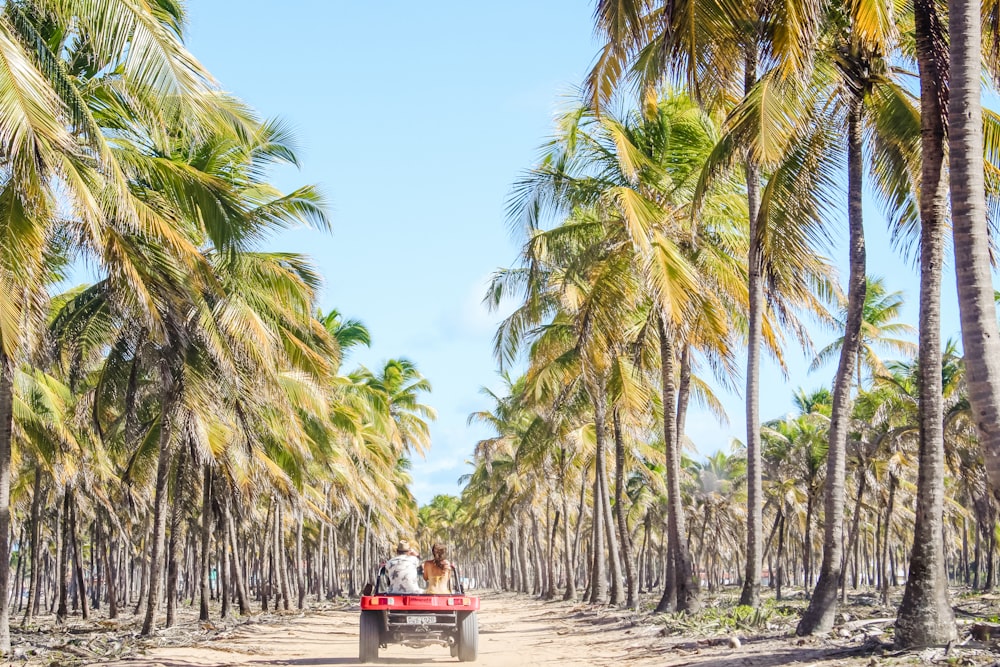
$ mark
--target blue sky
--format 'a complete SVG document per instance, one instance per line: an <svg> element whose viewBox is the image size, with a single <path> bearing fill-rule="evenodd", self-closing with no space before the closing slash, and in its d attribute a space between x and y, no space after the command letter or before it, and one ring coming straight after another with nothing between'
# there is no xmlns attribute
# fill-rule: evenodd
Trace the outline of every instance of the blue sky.
<svg viewBox="0 0 1000 667"><path fill-rule="evenodd" d="M266 116L279 116L295 127L302 169L276 172L275 183L287 190L309 182L320 185L332 205L333 234L296 230L281 235L269 249L309 253L326 278L320 305L365 321L373 335L373 348L357 352L350 361L376 367L387 358L408 356L435 387L428 401L440 414L432 429L433 446L426 459L413 462L413 491L422 504L438 493L456 493L474 444L486 432L465 425L468 413L488 406L478 387L497 384L491 341L497 319L480 305L490 273L514 261L517 249L507 233L503 204L518 173L532 164L537 148L551 131L553 117L584 76L596 51L591 19L592 3L575 0L452 1L363 3L340 0L242 0L198 0L189 3L189 48L225 86ZM792 390L828 384L832 367L806 376L807 360L796 351L788 352L791 380L785 380L772 364L765 364L762 381L762 419L780 416L789 410ZM916 322L917 283L913 269L890 251L878 212L868 206L869 268L908 296L907 320ZM689 415L687 433L703 453L728 448L731 437L745 437L741 396L722 395L732 423L723 427L697 408ZM943 335L959 336L951 266L945 271ZM830 333L816 332L817 345L826 344Z"/></svg>

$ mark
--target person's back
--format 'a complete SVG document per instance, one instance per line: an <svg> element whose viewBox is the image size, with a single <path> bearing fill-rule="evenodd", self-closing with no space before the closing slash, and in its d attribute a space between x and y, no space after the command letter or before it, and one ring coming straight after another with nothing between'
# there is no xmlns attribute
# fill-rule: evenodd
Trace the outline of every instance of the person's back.
<svg viewBox="0 0 1000 667"><path fill-rule="evenodd" d="M397 546L397 552L395 556L387 561L385 565L386 574L389 580L389 588L388 593L422 593L419 583L418 569L420 565L418 557L413 554L408 542L402 539Z"/></svg>
<svg viewBox="0 0 1000 667"><path fill-rule="evenodd" d="M425 561L423 565L423 576L427 583L426 593L437 594L447 594L452 592L450 579L452 572L452 567L449 561L445 559L445 547L440 544L435 544L432 549L434 559Z"/></svg>

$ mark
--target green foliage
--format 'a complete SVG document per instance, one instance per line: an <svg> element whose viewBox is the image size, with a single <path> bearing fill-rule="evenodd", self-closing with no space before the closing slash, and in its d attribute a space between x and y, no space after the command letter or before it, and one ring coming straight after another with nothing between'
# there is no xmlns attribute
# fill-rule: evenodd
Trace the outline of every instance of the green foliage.
<svg viewBox="0 0 1000 667"><path fill-rule="evenodd" d="M769 630L784 629L797 616L798 611L776 604L770 599L757 608L739 605L731 606L727 603L719 606L707 606L695 614L680 613L660 614L654 617L656 623L663 624L665 633L675 636L705 636L728 635L736 633L751 633L758 634Z"/></svg>

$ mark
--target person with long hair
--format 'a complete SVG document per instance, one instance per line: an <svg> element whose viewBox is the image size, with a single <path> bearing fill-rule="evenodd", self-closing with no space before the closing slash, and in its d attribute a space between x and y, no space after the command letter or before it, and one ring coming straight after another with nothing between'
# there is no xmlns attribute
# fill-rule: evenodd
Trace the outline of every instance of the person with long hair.
<svg viewBox="0 0 1000 667"><path fill-rule="evenodd" d="M435 594L447 594L452 592L451 585L452 565L446 558L446 547L439 543L435 543L432 548L433 559L423 562L423 577L427 582L426 593Z"/></svg>

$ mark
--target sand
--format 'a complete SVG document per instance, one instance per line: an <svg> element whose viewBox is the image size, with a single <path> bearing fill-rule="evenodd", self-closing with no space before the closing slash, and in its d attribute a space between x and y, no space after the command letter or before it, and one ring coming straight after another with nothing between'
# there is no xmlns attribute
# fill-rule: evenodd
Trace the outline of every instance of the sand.
<svg viewBox="0 0 1000 667"><path fill-rule="evenodd" d="M857 636L800 639L783 630L757 636L701 638L666 636L649 615L576 603L546 602L520 596L493 593L482 596L480 615L479 658L474 664L484 667L554 665L583 666L651 665L678 667L688 665L723 667L776 667L784 665L849 665L955 663L958 654L945 655L943 648L904 654L887 654L885 649L865 650L865 642ZM213 665L298 666L358 665L358 607L354 605L338 609L267 618L266 622L242 624L229 631L200 639L187 646L154 645L183 641L168 631L144 649L144 655L108 664L118 667L199 667ZM428 665L459 664L444 647L411 648L393 645L381 650L377 665ZM965 652L958 665L990 664L997 656L989 651Z"/></svg>

